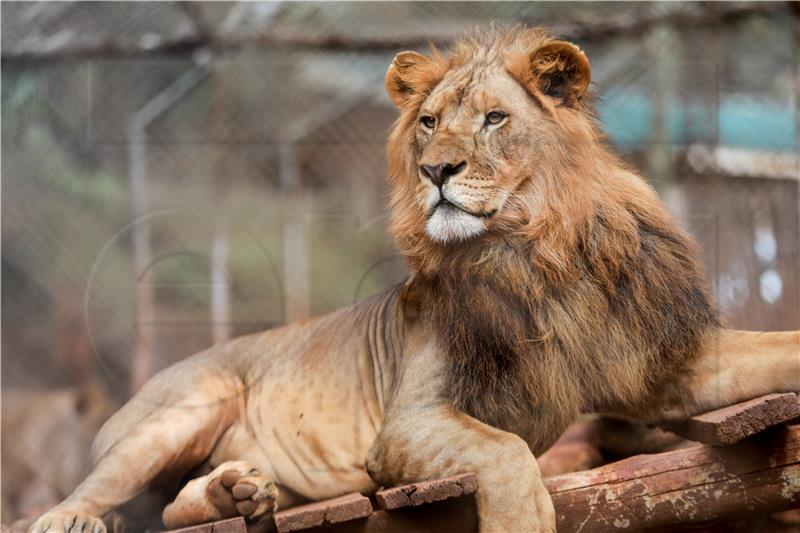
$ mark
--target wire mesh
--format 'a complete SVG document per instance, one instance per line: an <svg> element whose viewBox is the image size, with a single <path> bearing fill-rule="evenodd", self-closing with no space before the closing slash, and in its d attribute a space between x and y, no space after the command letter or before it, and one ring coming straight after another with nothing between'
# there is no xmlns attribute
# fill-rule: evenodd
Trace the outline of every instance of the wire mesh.
<svg viewBox="0 0 800 533"><path fill-rule="evenodd" d="M135 377L130 358L146 337L153 358L148 375L223 338L248 333L340 307L404 279L407 273L386 234L386 165L383 145L396 113L383 90L383 75L394 54L405 47L425 51L429 42L445 45L470 26L491 21L547 26L576 40L591 58L599 119L615 148L652 180L671 208L700 241L708 274L724 312L734 326L755 329L797 329L800 324L800 236L798 210L798 40L796 15L784 4L626 3L433 2L362 3L209 3L190 11L173 2L2 3L2 227L3 425L19 405L6 395L49 389L51 405L84 393L88 384L103 384L97 413L71 413L93 432L109 409L128 397ZM3 523L35 514L63 496L82 474L88 442L76 436L73 468L62 485L52 487L44 477L30 484L47 488L31 495L3 484ZM33 468L4 447L3 470L12 477ZM146 228L146 247L136 245L142 228ZM142 293L152 297L143 312Z"/></svg>

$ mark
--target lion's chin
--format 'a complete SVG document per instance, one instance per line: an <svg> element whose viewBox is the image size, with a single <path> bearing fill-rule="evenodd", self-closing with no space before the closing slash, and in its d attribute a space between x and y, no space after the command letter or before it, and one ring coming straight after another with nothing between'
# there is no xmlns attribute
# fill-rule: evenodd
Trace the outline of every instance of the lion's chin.
<svg viewBox="0 0 800 533"><path fill-rule="evenodd" d="M432 240L442 243L465 241L482 233L486 230L486 225L484 220L469 214L453 206L447 205L442 205L435 209L435 210L428 220L426 226L426 232Z"/></svg>

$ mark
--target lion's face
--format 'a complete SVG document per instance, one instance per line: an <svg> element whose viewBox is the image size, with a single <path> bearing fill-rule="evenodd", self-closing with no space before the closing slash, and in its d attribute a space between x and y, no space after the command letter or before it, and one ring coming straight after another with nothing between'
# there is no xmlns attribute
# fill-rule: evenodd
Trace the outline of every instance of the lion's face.
<svg viewBox="0 0 800 533"><path fill-rule="evenodd" d="M477 35L460 42L448 57L435 53L430 57L414 52L402 52L396 56L386 75L387 92L402 112L388 144L392 191L393 231L402 248L413 254L424 253L421 248L449 245L471 240L495 227L507 231L530 220L532 189L524 185L536 180L543 163L557 158L569 159L558 138L559 119L565 112L579 116L579 102L589 83L589 64L584 54L573 44L553 39L540 31L516 28L506 32Z"/></svg>
<svg viewBox="0 0 800 533"><path fill-rule="evenodd" d="M419 110L414 128L416 174L415 199L426 219L425 230L430 239L440 242L463 241L482 233L491 225L493 217L502 215L503 206L535 166L543 119L542 113L518 82L501 67L480 68L469 65L464 68L449 72L425 100Z"/></svg>

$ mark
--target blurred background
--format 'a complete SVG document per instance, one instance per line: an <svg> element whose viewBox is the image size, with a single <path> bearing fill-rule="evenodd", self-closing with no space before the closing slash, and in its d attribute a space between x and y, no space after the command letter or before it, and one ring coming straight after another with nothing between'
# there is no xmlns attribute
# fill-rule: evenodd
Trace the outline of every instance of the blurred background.
<svg viewBox="0 0 800 533"><path fill-rule="evenodd" d="M3 2L2 14L2 523L37 514L67 494L85 472L89 445L100 424L154 372L215 342L336 309L404 279L406 271L386 235L385 139L396 114L383 88L384 72L397 51L446 45L468 27L493 20L544 26L580 45L590 57L598 116L614 147L647 176L682 223L700 241L708 276L725 316L734 327L753 329L800 328L799 138L800 10L797 3L349 3Z"/></svg>

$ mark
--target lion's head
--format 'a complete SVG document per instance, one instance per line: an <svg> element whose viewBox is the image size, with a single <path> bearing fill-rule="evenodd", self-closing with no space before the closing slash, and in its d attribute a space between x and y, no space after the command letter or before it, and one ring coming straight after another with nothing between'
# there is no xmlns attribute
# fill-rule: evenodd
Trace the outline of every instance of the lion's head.
<svg viewBox="0 0 800 533"><path fill-rule="evenodd" d="M411 260L465 248L494 235L518 231L537 223L538 214L560 203L549 201L569 187L571 196L578 197L587 184L569 182L576 177L576 151L582 160L592 156L599 137L590 109L582 101L590 81L590 65L584 53L574 44L554 39L541 30L518 27L504 29L492 27L474 31L456 44L450 54L403 52L396 56L386 75L386 89L401 113L388 145L392 199L393 232L404 254ZM596 162L610 159L605 152L596 155Z"/></svg>

